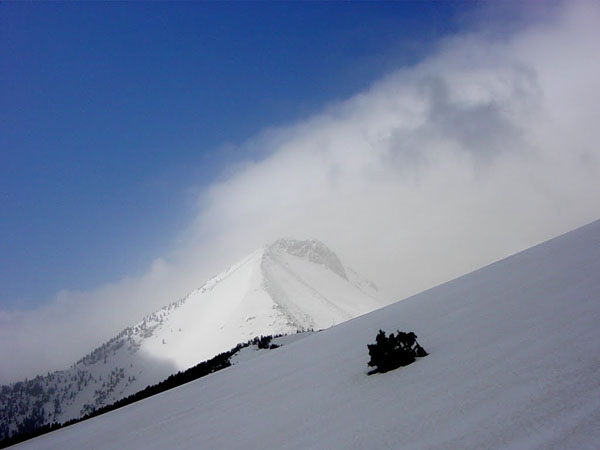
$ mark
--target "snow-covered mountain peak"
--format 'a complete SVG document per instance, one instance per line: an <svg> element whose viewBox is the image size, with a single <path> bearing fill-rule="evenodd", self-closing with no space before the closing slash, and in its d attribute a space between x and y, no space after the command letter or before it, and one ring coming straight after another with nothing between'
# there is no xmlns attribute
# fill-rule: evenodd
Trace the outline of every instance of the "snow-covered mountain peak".
<svg viewBox="0 0 600 450"><path fill-rule="evenodd" d="M29 395L19 413L8 407L21 393L8 388L0 391L0 435L4 424L7 430L16 429L16 422L40 411L36 419L39 423L59 422L78 417L158 382L178 371L186 369L258 336L294 333L301 330L327 328L383 306L388 303L379 299L374 285L343 265L335 253L319 240L280 239L249 254L184 297L144 317L139 323L127 328L80 360L69 369L37 378L32 385L48 386L48 390L40 390L40 395Z"/></svg>
<svg viewBox="0 0 600 450"><path fill-rule="evenodd" d="M98 418L28 442L25 449L81 449L93 443L105 449L142 448L248 448L409 449L598 449L600 440L600 361L598 347L600 340L600 221L394 304L261 357L247 360L234 367ZM379 330L414 330L430 355L405 368L368 377L366 344L371 343ZM301 258L290 257L292 271L313 269L316 276L328 277L332 273ZM272 275L287 268L268 257L264 263L274 265ZM329 281L346 282L335 274Z"/></svg>
<svg viewBox="0 0 600 450"><path fill-rule="evenodd" d="M283 254L287 254L308 260L312 263L322 265L346 280L348 279L346 271L343 265L336 254L320 241L315 239L305 240L297 240L288 238L284 238L276 241L267 247L265 254L269 256L280 256Z"/></svg>

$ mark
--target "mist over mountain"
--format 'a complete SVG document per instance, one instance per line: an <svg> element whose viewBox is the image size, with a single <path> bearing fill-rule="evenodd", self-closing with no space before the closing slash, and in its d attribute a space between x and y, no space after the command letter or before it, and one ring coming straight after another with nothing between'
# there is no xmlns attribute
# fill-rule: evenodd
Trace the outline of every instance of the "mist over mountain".
<svg viewBox="0 0 600 450"><path fill-rule="evenodd" d="M66 421L77 418L159 382L178 371L182 371L251 339L263 335L275 335L327 328L383 306L387 303L379 297L376 286L343 264L334 252L318 240L301 241L290 239L281 239L252 253L186 296L145 317L141 322L127 328L67 369L2 387L0 391L0 431L9 436L25 420L33 417L40 424Z"/></svg>
<svg viewBox="0 0 600 450"><path fill-rule="evenodd" d="M600 220L586 226L414 296L333 327L146 400L24 443L20 449L83 449L91 442L103 449L150 448L304 449L309 448L348 449L468 449L495 448L555 450L596 448L600 438L600 390L598 346L600 339ZM368 347L379 331L412 330L430 354L410 365L385 373L368 376ZM339 270L333 259L321 258L322 265L332 261ZM298 258L286 251L284 259ZM311 264L303 256L302 265ZM318 272L330 275L329 269Z"/></svg>
<svg viewBox="0 0 600 450"><path fill-rule="evenodd" d="M535 11L516 26L507 26L493 14L440 40L411 65L395 60L376 82L364 82L351 93L299 115L298 120L267 122L272 125L227 146L236 157L207 185L199 167L189 166L190 184L185 190L188 221L172 236L163 251L150 252L153 243L167 239L163 232L149 238L145 226L127 227L118 233L123 241L134 240L148 253L137 266L127 265L113 277L100 277L98 284L82 286L77 276L62 272L61 290L37 284L36 288L48 296L35 300L39 307L0 307L0 340L12 344L0 347L0 360L13 362L0 366L0 384L34 376L47 367L59 370L171 299L181 298L205 280L266 242L285 236L318 236L390 298L404 298L526 248L600 217L600 128L596 125L600 112L600 59L595 57L600 39L600 10L596 2L536 2ZM23 261L30 270L12 267L11 254L4 252L8 279L13 272L30 284L29 276L40 272L37 249L32 247ZM151 217L183 213L160 196L147 201L166 213L151 208ZM79 253L74 264L91 268L98 255L67 238ZM54 227L66 234L84 228L79 222L80 209L74 209L74 219ZM44 192L50 185L37 175L15 178L14 193L22 192L24 180L38 181ZM44 230L54 208L34 198L31 203L47 206L37 225ZM48 239L47 258L69 252ZM118 262L130 252L117 246L108 256ZM13 232L27 243L27 221ZM96 229L98 242L116 237ZM166 156L174 144L170 139L160 147ZM202 145L193 139L185 145L194 151ZM22 203L15 203L14 212L27 212ZM20 165L5 164L9 175ZM22 126L26 131L36 122L28 119ZM107 223L113 219L92 207ZM76 180L83 179L75 167L71 172ZM100 152L97 164L110 161ZM177 68L166 71L178 80ZM135 118L139 130L149 127ZM533 2L520 2L519 6L528 9ZM66 189L63 199L79 189ZM91 128L107 136L101 126ZM62 185L62 170L56 184ZM30 53L22 50L17 59ZM130 130L119 127L128 137Z"/></svg>

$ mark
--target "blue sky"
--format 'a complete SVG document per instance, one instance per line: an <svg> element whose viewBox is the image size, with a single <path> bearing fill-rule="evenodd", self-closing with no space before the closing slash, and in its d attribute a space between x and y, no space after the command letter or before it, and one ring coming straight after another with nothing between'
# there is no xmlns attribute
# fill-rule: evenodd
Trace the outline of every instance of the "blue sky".
<svg viewBox="0 0 600 450"><path fill-rule="evenodd" d="M192 193L207 186L230 166L253 155L241 154L238 145L267 127L278 126L306 116L330 102L347 98L391 70L420 60L439 38L455 31L473 4L457 2L339 3L206 3L124 2L6 3L0 4L0 196L2 216L0 223L0 304L3 309L28 308L45 302L60 289L85 289L145 270L153 258L166 253L195 212Z"/></svg>

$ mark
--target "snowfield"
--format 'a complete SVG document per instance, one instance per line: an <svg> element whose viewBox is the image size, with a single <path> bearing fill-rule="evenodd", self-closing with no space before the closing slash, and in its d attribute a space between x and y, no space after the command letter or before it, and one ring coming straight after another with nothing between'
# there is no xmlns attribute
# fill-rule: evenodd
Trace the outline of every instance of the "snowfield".
<svg viewBox="0 0 600 450"><path fill-rule="evenodd" d="M407 299L268 352L204 378L124 408L21 444L18 448L69 449L189 449L307 449L596 449L600 447L600 220L592 224ZM414 331L429 355L413 364L388 373L367 376L367 348L380 328L388 332L397 330Z"/></svg>

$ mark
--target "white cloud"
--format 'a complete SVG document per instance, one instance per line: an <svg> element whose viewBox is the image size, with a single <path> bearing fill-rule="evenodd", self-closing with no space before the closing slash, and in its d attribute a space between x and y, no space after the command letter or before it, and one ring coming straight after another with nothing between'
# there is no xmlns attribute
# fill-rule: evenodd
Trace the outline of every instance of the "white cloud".
<svg viewBox="0 0 600 450"><path fill-rule="evenodd" d="M302 122L264 133L241 147L240 154L261 155L241 164L200 195L198 215L171 256L155 262L145 276L101 287L91 292L62 292L53 304L35 312L0 314L0 338L15 345L3 346L0 357L15 364L2 366L0 381L64 366L122 327L139 319L141 315L184 294L214 272L256 247L281 236L316 237L329 244L346 261L382 286L392 299L399 299L600 217L600 128L596 123L600 113L600 59L596 58L600 32L600 10L589 2L568 5L543 23L531 24L502 39L472 32L441 42L437 52L415 66L399 70L349 100L331 106Z"/></svg>

